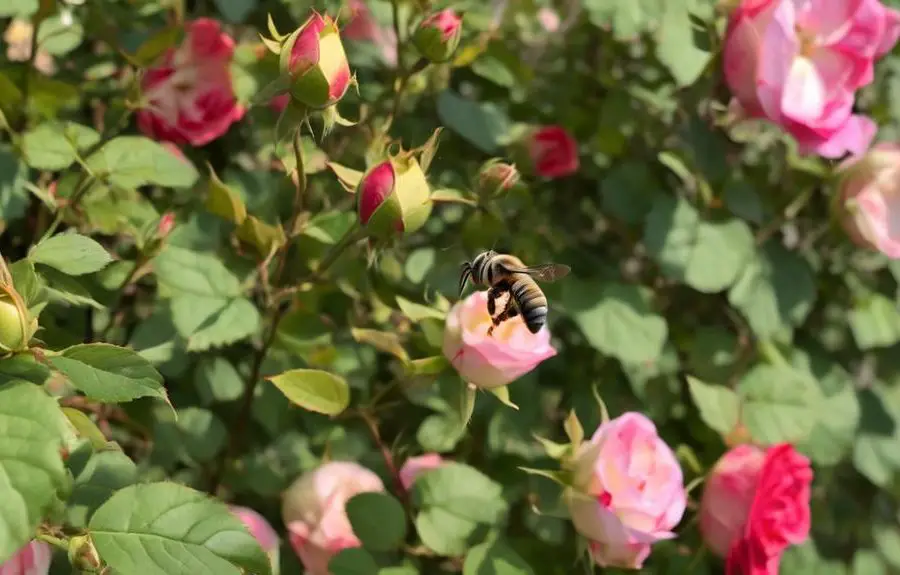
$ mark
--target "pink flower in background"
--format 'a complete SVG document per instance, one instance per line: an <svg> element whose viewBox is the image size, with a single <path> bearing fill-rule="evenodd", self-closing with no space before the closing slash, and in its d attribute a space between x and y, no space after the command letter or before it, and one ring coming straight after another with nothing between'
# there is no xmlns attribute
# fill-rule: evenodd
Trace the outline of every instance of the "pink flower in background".
<svg viewBox="0 0 900 575"><path fill-rule="evenodd" d="M877 0L743 0L731 14L725 40L724 57L725 77L734 97L733 104L750 118L764 118L779 125L794 137L803 153L814 153L830 158L837 158L847 153L860 154L868 147L877 129L872 119L852 113L855 90L872 82L874 62L890 50L900 35L900 14Z"/></svg>
<svg viewBox="0 0 900 575"><path fill-rule="evenodd" d="M427 16L420 24L413 35L413 43L421 54L430 61L436 63L444 62L450 59L458 46L461 37L462 27L462 18L454 11L450 9L445 9Z"/></svg>
<svg viewBox="0 0 900 575"><path fill-rule="evenodd" d="M853 241L861 246L877 250L893 259L900 259L900 147L896 144L882 143L875 146L861 158L849 158L840 166L839 201L840 218L844 228Z"/></svg>
<svg viewBox="0 0 900 575"><path fill-rule="evenodd" d="M147 135L158 140L172 142L179 145L186 143L196 146L202 146L226 133L231 124L243 118L245 110L236 100L229 71L234 49L234 41L220 29L220 25L216 20L201 18L187 24L185 39L178 49L170 49L165 55L160 65L147 70L141 83L147 105L137 112L138 127Z"/></svg>
<svg viewBox="0 0 900 575"><path fill-rule="evenodd" d="M290 100L290 94L285 93L274 97L270 100L269 105L275 112L280 114L288 104Z"/></svg>
<svg viewBox="0 0 900 575"><path fill-rule="evenodd" d="M559 29L560 23L560 19L558 13L551 8L546 7L542 7L537 14L538 21L544 30L551 33L555 32Z"/></svg>
<svg viewBox="0 0 900 575"><path fill-rule="evenodd" d="M639 569L649 554L653 543L676 537L672 531L682 518L687 500L681 468L672 450L659 436L652 421L640 413L628 412L600 426L587 443L583 443L575 457L573 487L567 490L566 498L575 529L588 539L592 557L600 567L618 567Z"/></svg>
<svg viewBox="0 0 900 575"><path fill-rule="evenodd" d="M543 177L552 179L569 175L577 171L580 165L576 141L565 129L559 126L545 126L529 131L524 137L522 143L526 148L532 171Z"/></svg>
<svg viewBox="0 0 900 575"><path fill-rule="evenodd" d="M33 540L20 549L9 559L0 566L0 575L47 575L52 559L52 551L49 545L43 541Z"/></svg>
<svg viewBox="0 0 900 575"><path fill-rule="evenodd" d="M752 445L740 445L730 450L717 462L705 486L700 509L700 529L705 542L716 555L726 558L726 575L778 575L781 555L789 545L802 543L808 536L810 525L810 496L813 473L807 458L800 454L789 444L779 444L764 450Z"/></svg>
<svg viewBox="0 0 900 575"><path fill-rule="evenodd" d="M369 41L381 48L382 56L387 64L393 67L397 65L397 40L392 28L381 26L375 19L365 2L361 0L350 0L349 6L354 15L341 32L345 39L356 41Z"/></svg>
<svg viewBox="0 0 900 575"><path fill-rule="evenodd" d="M229 507L232 513L236 515L247 527L252 535L259 543L264 552L269 556L273 571L273 575L278 575L279 571L279 538L277 534L264 517L254 510L246 507L231 505Z"/></svg>
<svg viewBox="0 0 900 575"><path fill-rule="evenodd" d="M328 563L333 556L343 549L360 546L361 542L354 534L345 509L346 502L355 495L365 492L384 492L384 486L380 478L370 470L353 462L333 461L322 465L298 478L284 494L282 509L283 520L289 533L290 543L310 575L328 575Z"/></svg>
<svg viewBox="0 0 900 575"><path fill-rule="evenodd" d="M481 388L495 388L504 386L533 370L539 364L557 353L550 343L550 333L545 325L535 334L531 333L520 315L502 322L489 337L486 332L492 321L487 309L487 291L478 291L453 306L446 317L443 345L443 353L465 381Z"/></svg>
<svg viewBox="0 0 900 575"><path fill-rule="evenodd" d="M444 464L443 458L437 453L429 453L407 459L399 471L400 482L406 490L410 490L418 476L429 470L438 468Z"/></svg>

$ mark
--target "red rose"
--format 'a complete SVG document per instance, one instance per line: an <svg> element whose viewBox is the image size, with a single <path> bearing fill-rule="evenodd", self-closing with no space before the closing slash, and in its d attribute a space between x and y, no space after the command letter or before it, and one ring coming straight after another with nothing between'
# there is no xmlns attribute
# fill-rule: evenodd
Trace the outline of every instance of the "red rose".
<svg viewBox="0 0 900 575"><path fill-rule="evenodd" d="M576 142L566 130L558 126L546 126L533 131L527 138L528 153L534 171L539 175L546 178L556 178L566 176L578 170L579 166L579 161Z"/></svg>
<svg viewBox="0 0 900 575"><path fill-rule="evenodd" d="M792 445L784 443L773 446L764 451L752 445L740 445L726 453L715 466L704 491L700 513L700 528L705 541L714 554L726 557L726 575L777 575L781 556L787 546L801 543L808 537L810 526L810 496L813 473L808 459L796 451Z"/></svg>
<svg viewBox="0 0 900 575"><path fill-rule="evenodd" d="M148 69L142 80L142 87L147 104L137 114L138 125L142 132L158 141L169 141L180 145L186 143L196 146L201 146L223 135L233 123L241 119L245 111L235 98L229 69L234 50L234 41L221 30L219 23L214 19L200 18L187 24L185 39L179 47L168 51L159 66Z"/></svg>

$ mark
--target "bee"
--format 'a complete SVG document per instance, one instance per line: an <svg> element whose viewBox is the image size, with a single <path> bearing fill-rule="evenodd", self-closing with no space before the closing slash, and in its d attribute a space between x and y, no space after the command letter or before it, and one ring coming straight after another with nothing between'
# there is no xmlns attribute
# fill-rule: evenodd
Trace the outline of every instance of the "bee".
<svg viewBox="0 0 900 575"><path fill-rule="evenodd" d="M491 336L495 328L504 321L521 314L530 333L536 333L545 325L548 309L548 300L536 281L552 282L567 276L571 267L562 264L550 263L527 267L518 257L489 250L478 255L470 262L463 262L461 269L459 291L461 296L467 282L471 280L475 286L489 286L487 307L493 322L486 333ZM502 311L496 315L496 300L506 293L510 295Z"/></svg>

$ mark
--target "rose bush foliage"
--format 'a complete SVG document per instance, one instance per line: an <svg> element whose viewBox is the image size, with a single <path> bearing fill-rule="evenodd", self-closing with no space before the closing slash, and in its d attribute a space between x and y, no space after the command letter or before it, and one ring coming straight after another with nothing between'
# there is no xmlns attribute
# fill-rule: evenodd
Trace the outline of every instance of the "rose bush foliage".
<svg viewBox="0 0 900 575"><path fill-rule="evenodd" d="M900 361L900 265L900 56L900 13L895 0L667 0L549 1L265 0L161 1L10 0L0 5L0 498L0 575L52 573L402 575L448 573L564 575L575 572L732 575L885 574L900 570ZM487 291L458 291L460 264L491 248L531 263L558 262L572 267L568 278L541 285L549 301L548 323L534 335L517 316L488 335Z"/></svg>

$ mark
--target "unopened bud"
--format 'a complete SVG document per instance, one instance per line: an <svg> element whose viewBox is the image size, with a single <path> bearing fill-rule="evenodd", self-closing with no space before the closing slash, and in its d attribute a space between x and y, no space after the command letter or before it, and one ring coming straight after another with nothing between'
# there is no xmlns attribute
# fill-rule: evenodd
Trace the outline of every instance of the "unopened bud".
<svg viewBox="0 0 900 575"><path fill-rule="evenodd" d="M459 45L462 28L462 19L456 12L450 9L446 9L429 16L423 20L414 33L413 42L417 49L425 58L434 63L440 63L448 61L453 55Z"/></svg>
<svg viewBox="0 0 900 575"><path fill-rule="evenodd" d="M357 189L358 205L358 215L361 223L371 235L378 237L391 235L396 232L413 232L422 227L430 214L431 209L430 190L425 175L416 159L409 155L390 158L376 165L367 172L360 181Z"/></svg>
<svg viewBox="0 0 900 575"><path fill-rule="evenodd" d="M322 16L314 12L301 27L287 37L280 49L280 69L282 74L290 76L290 94L293 99L310 108L319 110L333 105L342 98L353 81L346 55L336 23L328 16Z"/></svg>
<svg viewBox="0 0 900 575"><path fill-rule="evenodd" d="M487 161L480 169L476 186L476 191L480 196L487 197L494 197L510 190L520 182L520 175L515 165L508 164L499 159L495 158Z"/></svg>
<svg viewBox="0 0 900 575"><path fill-rule="evenodd" d="M22 312L18 307L12 298L5 294L0 296L0 348L4 351L14 351L22 348L25 342L27 336L26 329L26 325L23 321Z"/></svg>
<svg viewBox="0 0 900 575"><path fill-rule="evenodd" d="M163 239L167 237L175 226L175 215L172 211L164 213L157 225L157 236L159 239Z"/></svg>

